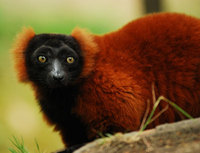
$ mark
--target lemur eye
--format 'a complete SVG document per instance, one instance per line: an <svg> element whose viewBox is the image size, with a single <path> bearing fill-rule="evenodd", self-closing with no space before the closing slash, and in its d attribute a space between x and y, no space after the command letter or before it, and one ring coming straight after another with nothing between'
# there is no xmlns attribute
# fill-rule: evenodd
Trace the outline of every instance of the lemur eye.
<svg viewBox="0 0 200 153"><path fill-rule="evenodd" d="M48 60L47 59L45 56L40 56L39 55L38 60L40 63L44 63Z"/></svg>
<svg viewBox="0 0 200 153"><path fill-rule="evenodd" d="M67 59L67 63L71 64L75 62L73 61L75 61L73 57L67 57L66 61Z"/></svg>

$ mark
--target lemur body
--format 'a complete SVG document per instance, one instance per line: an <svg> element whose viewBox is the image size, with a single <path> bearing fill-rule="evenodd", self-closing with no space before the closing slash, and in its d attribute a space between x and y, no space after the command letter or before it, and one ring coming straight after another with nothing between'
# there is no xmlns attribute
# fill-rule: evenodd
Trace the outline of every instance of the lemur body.
<svg viewBox="0 0 200 153"><path fill-rule="evenodd" d="M100 36L89 33L81 29L75 29L70 36L55 34L44 34L36 35L32 29L26 29L18 38L14 52L19 81L30 83L35 91L37 99L45 116L50 123L56 125L56 130L60 131L63 140L66 145L71 146L87 142L99 137L99 133L106 133L125 132L138 130L147 108L147 101L150 101L150 109L153 105L152 86L153 84L156 97L161 95L173 101L187 112L194 117L200 116L200 28L200 20L189 16L177 14L165 13L160 14L154 14L131 22L117 31ZM182 116L173 108L169 106L168 110L162 114L159 118L149 125L149 128L163 123L181 120ZM157 109L156 114L164 108L168 104L162 102Z"/></svg>

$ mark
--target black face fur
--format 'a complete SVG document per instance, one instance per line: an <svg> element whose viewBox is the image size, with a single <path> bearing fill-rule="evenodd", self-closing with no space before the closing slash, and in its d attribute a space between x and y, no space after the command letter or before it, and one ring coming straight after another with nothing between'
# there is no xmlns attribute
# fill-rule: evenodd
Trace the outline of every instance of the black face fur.
<svg viewBox="0 0 200 153"><path fill-rule="evenodd" d="M80 74L82 69L83 61L80 48L78 43L73 37L65 35L55 34L41 34L35 36L30 42L25 53L26 63L29 79L33 82L40 87L54 88L63 87L73 84L76 81Z"/></svg>

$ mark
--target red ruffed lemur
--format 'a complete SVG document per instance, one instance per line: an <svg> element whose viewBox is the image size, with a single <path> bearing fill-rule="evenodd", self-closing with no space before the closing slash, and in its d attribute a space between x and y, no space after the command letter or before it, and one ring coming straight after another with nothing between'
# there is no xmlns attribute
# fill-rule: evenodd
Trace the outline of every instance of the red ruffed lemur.
<svg viewBox="0 0 200 153"><path fill-rule="evenodd" d="M89 33L84 30L77 28L70 35L60 34L35 34L31 28L27 28L17 37L16 44L13 50L16 70L18 74L18 78L21 82L30 83L33 88L35 95L48 122L56 126L55 129L59 131L66 146L71 147L91 141L98 137L100 133L108 133L125 132L138 130L140 126L147 108L147 101L150 100L150 109L153 105L152 94L152 84L154 84L154 90L156 97L162 95L174 102L192 116L196 117L200 116L200 19L180 14L170 13L163 13L149 15L131 22L118 30L104 35L96 35ZM181 120L182 116L174 108L170 107L148 126L153 127L159 124ZM166 107L167 103L160 103L155 114L158 114L162 109Z"/></svg>

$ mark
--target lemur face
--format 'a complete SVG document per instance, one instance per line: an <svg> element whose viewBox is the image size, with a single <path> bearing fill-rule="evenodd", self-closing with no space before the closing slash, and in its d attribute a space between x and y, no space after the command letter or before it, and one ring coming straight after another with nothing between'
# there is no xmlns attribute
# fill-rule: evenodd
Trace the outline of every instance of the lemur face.
<svg viewBox="0 0 200 153"><path fill-rule="evenodd" d="M81 51L78 44L74 38L70 36L63 35L59 35L39 34L41 35L36 35L30 42L26 52L26 64L28 72L29 79L40 86L45 86L51 88L55 88L64 86L68 86L70 84L74 83L81 73L83 62L81 54Z"/></svg>

